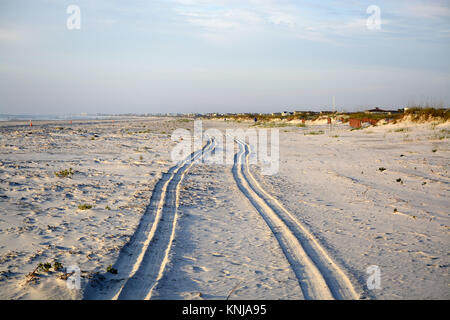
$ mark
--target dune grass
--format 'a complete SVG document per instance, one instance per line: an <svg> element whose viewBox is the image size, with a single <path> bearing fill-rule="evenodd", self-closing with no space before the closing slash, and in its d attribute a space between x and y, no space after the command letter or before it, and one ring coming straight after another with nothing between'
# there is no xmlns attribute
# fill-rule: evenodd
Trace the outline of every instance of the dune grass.
<svg viewBox="0 0 450 320"><path fill-rule="evenodd" d="M73 176L74 172L73 172L72 168L67 169L69 170L66 169L56 172L53 173L58 177L62 178L66 177L70 177Z"/></svg>
<svg viewBox="0 0 450 320"><path fill-rule="evenodd" d="M405 111L404 116L410 116L411 120L414 121L439 120L444 122L450 120L450 109L446 108L438 108L427 106L414 106Z"/></svg>
<svg viewBox="0 0 450 320"><path fill-rule="evenodd" d="M305 132L304 135L320 135L326 133L322 130L318 130L320 131L315 131Z"/></svg>

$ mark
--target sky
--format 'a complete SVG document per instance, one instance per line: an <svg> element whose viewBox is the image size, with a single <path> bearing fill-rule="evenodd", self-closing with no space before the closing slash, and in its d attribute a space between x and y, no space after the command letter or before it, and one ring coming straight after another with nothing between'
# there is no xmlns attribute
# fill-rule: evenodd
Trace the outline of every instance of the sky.
<svg viewBox="0 0 450 320"><path fill-rule="evenodd" d="M414 0L377 1L327 0L320 1L282 0L69 0L0 0L0 114L120 113L213 112L267 112L303 110L330 110L334 95L337 110L353 111L375 107L398 108L413 104L450 105L450 1ZM77 5L80 11L80 29L68 29L68 21L73 23L73 11L66 12L70 5ZM378 30L374 21L380 21Z"/></svg>

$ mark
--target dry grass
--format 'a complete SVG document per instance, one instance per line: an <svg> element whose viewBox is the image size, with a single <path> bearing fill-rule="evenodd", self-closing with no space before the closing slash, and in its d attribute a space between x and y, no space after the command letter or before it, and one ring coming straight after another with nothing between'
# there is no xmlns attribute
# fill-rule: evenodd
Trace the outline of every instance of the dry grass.
<svg viewBox="0 0 450 320"><path fill-rule="evenodd" d="M438 120L444 122L450 120L450 109L446 108L436 108L428 106L423 107L421 106L414 106L405 111L404 115L409 117L412 121L423 121Z"/></svg>
<svg viewBox="0 0 450 320"><path fill-rule="evenodd" d="M315 120L320 117L329 116L333 118L339 118L343 120L343 122L347 122L349 118L356 119L363 119L380 120L384 119L401 120L406 116L410 116L413 121L419 121L423 120L434 119L446 121L450 119L450 109L439 106L434 106L426 104L428 105L410 105L404 113L400 112L391 113L387 112L377 113L355 112L333 113L329 113L325 112L321 114L317 112L301 112L294 115L268 114L262 114L252 113L229 115L207 116L210 118L234 120L236 121L251 120L257 118L258 122L264 123L266 122L286 120L288 121L305 119L306 120Z"/></svg>
<svg viewBox="0 0 450 320"><path fill-rule="evenodd" d="M318 130L320 131L315 131L305 132L304 135L320 135L326 133L322 130Z"/></svg>

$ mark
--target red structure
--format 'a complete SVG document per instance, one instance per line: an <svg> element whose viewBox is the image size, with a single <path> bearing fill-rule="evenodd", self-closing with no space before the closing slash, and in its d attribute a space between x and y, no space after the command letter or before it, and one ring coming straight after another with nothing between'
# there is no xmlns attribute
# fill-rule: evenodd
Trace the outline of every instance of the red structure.
<svg viewBox="0 0 450 320"><path fill-rule="evenodd" d="M376 125L378 121L379 120L374 119L365 118L361 119L361 122L364 123L370 123L372 125Z"/></svg>
<svg viewBox="0 0 450 320"><path fill-rule="evenodd" d="M359 119L349 119L349 123L350 127L355 128L360 128L361 126L361 120Z"/></svg>

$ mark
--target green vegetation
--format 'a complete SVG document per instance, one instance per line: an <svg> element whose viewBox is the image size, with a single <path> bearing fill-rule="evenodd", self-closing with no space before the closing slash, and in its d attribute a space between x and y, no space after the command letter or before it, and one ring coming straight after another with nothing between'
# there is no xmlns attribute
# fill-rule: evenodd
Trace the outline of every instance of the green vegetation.
<svg viewBox="0 0 450 320"><path fill-rule="evenodd" d="M47 262L45 263L39 263L38 267L37 269L41 271L48 272L50 271L52 265L50 265L52 264Z"/></svg>
<svg viewBox="0 0 450 320"><path fill-rule="evenodd" d="M295 112L295 115L278 113L272 114L261 114L253 113L237 114L215 115L208 115L204 117L225 120L233 120L238 122L246 120L247 121L253 121L255 117L259 123L255 125L264 125L269 122L276 121L309 120L315 120L320 117L323 118L330 117L341 121L345 123L349 121L349 119L358 119L369 122L369 121L373 124L380 120L387 120L392 123L395 123L401 120L406 116L413 121L424 121L429 120L448 121L450 118L450 109L439 106L432 106L428 105L424 106L414 105L416 106L409 106L403 113L402 110L387 112L378 112L374 113L366 112L344 112L340 113L334 112L317 112L311 111Z"/></svg>
<svg viewBox="0 0 450 320"><path fill-rule="evenodd" d="M113 268L112 265L109 265L106 269L106 271L112 274L116 274L118 273L117 269Z"/></svg>
<svg viewBox="0 0 450 320"><path fill-rule="evenodd" d="M31 272L27 274L26 278L26 282L28 283L32 282L37 283L39 279L39 275L38 273L39 271L43 272L48 273L51 271L52 265L49 261L44 263L39 263L37 267ZM63 265L59 262L55 260L53 264L53 269L55 272L62 271L63 275L58 278L60 278L66 280L69 275L70 277L70 274L68 274L64 273L63 269Z"/></svg>
<svg viewBox="0 0 450 320"><path fill-rule="evenodd" d="M318 130L320 131L315 131L305 132L304 135L320 135L326 133L322 130Z"/></svg>
<svg viewBox="0 0 450 320"><path fill-rule="evenodd" d="M448 139L450 136L450 135L446 134L446 135L433 134L435 135L431 135L428 139L429 140L441 140Z"/></svg>
<svg viewBox="0 0 450 320"><path fill-rule="evenodd" d="M55 260L53 264L53 267L55 271L59 271L63 269L63 265L59 262Z"/></svg>
<svg viewBox="0 0 450 320"><path fill-rule="evenodd" d="M288 120L286 121L299 120L316 120L321 114L317 112L310 111L306 112L298 112L294 115L288 114L290 115L282 115L281 113L271 114L248 113L242 114L232 114L212 116L207 116L210 118L232 120L239 122L244 121L242 120L253 121L255 117L258 122L262 123L266 122L275 121ZM322 115L327 114L326 112Z"/></svg>
<svg viewBox="0 0 450 320"><path fill-rule="evenodd" d="M273 121L275 122L258 122L253 125L254 126L256 126L264 128L278 128L292 126L294 125L284 122L277 122Z"/></svg>
<svg viewBox="0 0 450 320"><path fill-rule="evenodd" d="M147 134L153 132L149 129L136 131L130 131L130 130L128 127L121 132L129 135L138 134Z"/></svg>
<svg viewBox="0 0 450 320"><path fill-rule="evenodd" d="M377 113L356 112L352 113L345 113L345 114L348 118L344 118L342 122L347 122L349 118L356 119L365 119L376 120L389 119L398 120L402 118L403 114L401 113L396 113L392 114L387 112Z"/></svg>
<svg viewBox="0 0 450 320"><path fill-rule="evenodd" d="M191 122L194 120L192 119L180 118L182 119L178 119L175 121L180 122L185 122L183 123Z"/></svg>
<svg viewBox="0 0 450 320"><path fill-rule="evenodd" d="M87 210L92 208L93 206L89 204L80 204L79 206L78 204L78 209L83 210Z"/></svg>
<svg viewBox="0 0 450 320"><path fill-rule="evenodd" d="M39 264L35 270L36 271L50 272L50 271L52 267L52 263L48 262L44 262L46 263L39 263ZM59 271L63 269L63 265L59 262L55 260L53 264L53 267L54 271Z"/></svg>
<svg viewBox="0 0 450 320"><path fill-rule="evenodd" d="M65 169L66 170L62 170L58 172L55 172L55 174L56 176L61 178L64 177L69 177L73 176L74 172L73 172L72 168L69 168L69 170Z"/></svg>

